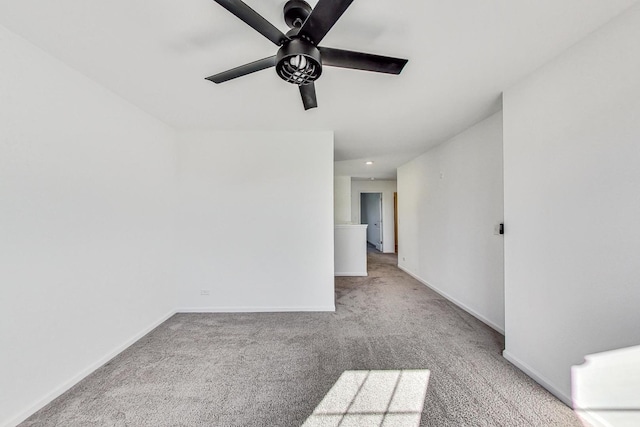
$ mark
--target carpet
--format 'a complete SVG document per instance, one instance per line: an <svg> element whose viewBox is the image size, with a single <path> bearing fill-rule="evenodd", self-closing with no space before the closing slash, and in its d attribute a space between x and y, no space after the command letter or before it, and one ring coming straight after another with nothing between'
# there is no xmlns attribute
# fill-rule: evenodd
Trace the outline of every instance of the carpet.
<svg viewBox="0 0 640 427"><path fill-rule="evenodd" d="M428 384L417 418L420 426L582 426L572 411L501 356L504 337L398 269L396 255L368 253L369 277L336 277L336 313L253 313L177 314L24 422L21 426L302 426L346 371L429 371Z"/></svg>

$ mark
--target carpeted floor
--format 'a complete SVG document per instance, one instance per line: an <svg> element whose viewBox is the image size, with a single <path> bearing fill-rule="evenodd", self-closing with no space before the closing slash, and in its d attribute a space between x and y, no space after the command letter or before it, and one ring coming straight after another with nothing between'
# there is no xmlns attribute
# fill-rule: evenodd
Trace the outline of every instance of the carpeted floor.
<svg viewBox="0 0 640 427"><path fill-rule="evenodd" d="M337 313L177 314L21 425L31 426L301 426L345 370L430 370L430 375L420 426L582 426L572 411L501 357L503 337L399 270L395 255L369 253L369 278L336 278Z"/></svg>

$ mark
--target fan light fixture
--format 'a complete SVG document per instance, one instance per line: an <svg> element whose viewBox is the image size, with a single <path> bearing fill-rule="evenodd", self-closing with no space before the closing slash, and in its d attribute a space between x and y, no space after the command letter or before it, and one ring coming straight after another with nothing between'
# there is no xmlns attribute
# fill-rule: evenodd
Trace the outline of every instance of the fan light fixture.
<svg viewBox="0 0 640 427"><path fill-rule="evenodd" d="M293 39L282 46L279 50L276 57L276 71L279 76L287 82L298 85L307 85L313 82L319 78L322 72L320 52L316 47L302 39Z"/></svg>

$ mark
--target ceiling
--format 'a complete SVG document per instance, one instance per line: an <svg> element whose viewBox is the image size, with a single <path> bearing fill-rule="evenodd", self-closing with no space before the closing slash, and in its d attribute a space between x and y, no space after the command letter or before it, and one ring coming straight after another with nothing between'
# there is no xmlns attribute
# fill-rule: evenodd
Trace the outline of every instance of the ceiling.
<svg viewBox="0 0 640 427"><path fill-rule="evenodd" d="M277 47L212 0L99 1L87 0L0 0L0 20L1 24L167 124L180 129L253 130L334 130L336 174L358 177L394 178L396 167L501 109L501 92L633 4L638 0L355 0L322 42L323 46L408 58L409 62L400 76L326 67L316 86L319 108L304 111L297 88L279 79L272 68L218 85L203 79L208 76L276 53ZM288 30L281 15L284 0L244 0L247 4L284 32ZM374 160L374 165L364 166L364 160Z"/></svg>

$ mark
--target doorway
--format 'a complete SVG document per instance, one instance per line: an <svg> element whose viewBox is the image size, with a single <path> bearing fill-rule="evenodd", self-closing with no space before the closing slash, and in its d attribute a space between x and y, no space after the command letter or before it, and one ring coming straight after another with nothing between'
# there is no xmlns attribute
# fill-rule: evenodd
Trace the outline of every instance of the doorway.
<svg viewBox="0 0 640 427"><path fill-rule="evenodd" d="M361 200L360 201L360 224L368 224L367 231L367 242L375 247L378 251L383 252L382 226L383 222L382 213L382 193L361 193L360 196Z"/></svg>

